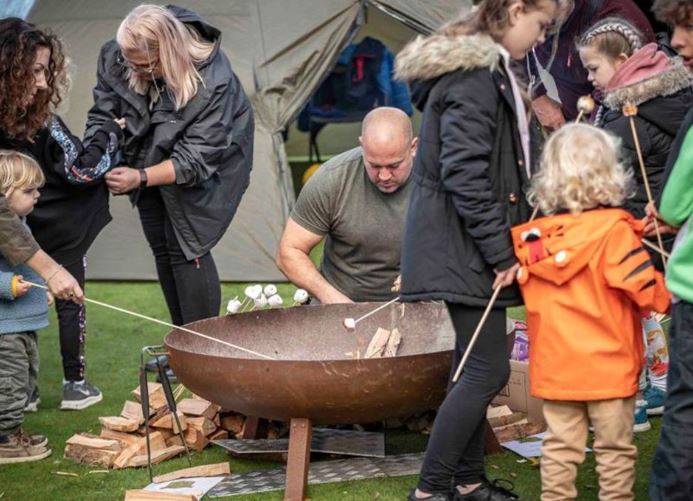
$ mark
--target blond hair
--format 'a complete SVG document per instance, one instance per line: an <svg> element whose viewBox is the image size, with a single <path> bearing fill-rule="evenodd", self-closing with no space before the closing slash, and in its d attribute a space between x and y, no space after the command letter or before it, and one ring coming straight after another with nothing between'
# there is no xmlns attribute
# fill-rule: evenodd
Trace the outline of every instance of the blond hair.
<svg viewBox="0 0 693 501"><path fill-rule="evenodd" d="M42 186L45 182L45 177L37 162L31 157L25 154L15 151L9 150L0 150L0 194L5 195L10 188L37 188Z"/></svg>
<svg viewBox="0 0 693 501"><path fill-rule="evenodd" d="M565 210L575 213L599 206L620 206L632 192L633 180L632 175L619 160L619 140L614 136L601 129L585 124L568 124L553 134L546 144L541 158L539 173L533 177L527 197L533 206L539 206L542 212L550 214Z"/></svg>
<svg viewBox="0 0 693 501"><path fill-rule="evenodd" d="M204 40L194 28L188 27L174 16L169 10L162 6L143 4L132 10L121 23L117 31L116 40L122 52L135 52L146 55L149 60L159 65L161 73L177 109L184 107L197 93L199 85L204 85L196 66L208 59L216 44ZM152 85L152 75L144 76L129 68L126 75L131 89L140 94L146 95Z"/></svg>

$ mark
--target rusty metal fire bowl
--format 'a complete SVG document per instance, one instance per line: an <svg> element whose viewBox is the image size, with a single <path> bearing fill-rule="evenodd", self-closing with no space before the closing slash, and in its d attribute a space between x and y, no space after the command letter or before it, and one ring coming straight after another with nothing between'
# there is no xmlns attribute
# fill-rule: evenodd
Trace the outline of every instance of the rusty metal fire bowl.
<svg viewBox="0 0 693 501"><path fill-rule="evenodd" d="M454 332L446 307L438 303L394 304L358 323L355 331L349 332L341 325L345 317L357 318L375 308L379 303L306 306L250 312L207 319L186 325L190 329L272 357L277 360L266 360L181 330L173 330L165 338L171 366L181 383L195 393L228 409L252 416L285 421L295 418L308 418L315 424L340 424L374 422L389 417L405 416L437 407L443 399L451 365ZM364 359L366 348L378 328L399 329L402 339L396 357Z"/></svg>

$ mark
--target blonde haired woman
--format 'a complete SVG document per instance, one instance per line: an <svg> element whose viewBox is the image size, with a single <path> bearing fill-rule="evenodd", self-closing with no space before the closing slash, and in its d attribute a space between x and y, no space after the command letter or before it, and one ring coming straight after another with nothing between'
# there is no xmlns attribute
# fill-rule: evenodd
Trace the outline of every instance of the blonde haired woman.
<svg viewBox="0 0 693 501"><path fill-rule="evenodd" d="M115 116L127 118L122 166L114 169L105 176L110 191L115 194L130 194L139 211L143 229L154 255L159 278L173 323L179 325L218 314L220 303L219 277L210 251L224 234L248 185L252 159L253 135L253 116L249 101L220 46L221 33L193 12L174 6L140 5L128 14L119 27L115 40L108 41L102 49L98 63L98 80L94 92L95 103L89 114L87 137L103 122Z"/></svg>

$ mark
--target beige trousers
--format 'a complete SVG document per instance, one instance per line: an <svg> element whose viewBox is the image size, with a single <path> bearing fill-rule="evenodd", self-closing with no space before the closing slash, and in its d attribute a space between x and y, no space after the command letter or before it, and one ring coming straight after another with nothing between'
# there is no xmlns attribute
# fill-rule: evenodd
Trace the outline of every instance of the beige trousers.
<svg viewBox="0 0 693 501"><path fill-rule="evenodd" d="M575 402L569 401L543 401L543 414L548 426L548 431L543 443L541 463L542 501L556 501L577 500L576 480L578 465L584 462L589 423L593 425L595 438L593 445L599 480L599 501L618 501L633 500L633 488L637 450L633 443L633 429L635 396L629 398L594 401Z"/></svg>

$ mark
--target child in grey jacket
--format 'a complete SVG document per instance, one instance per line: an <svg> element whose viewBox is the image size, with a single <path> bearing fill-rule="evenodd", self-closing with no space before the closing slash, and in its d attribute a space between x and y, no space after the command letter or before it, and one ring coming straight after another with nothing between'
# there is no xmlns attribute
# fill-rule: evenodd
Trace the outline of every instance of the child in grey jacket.
<svg viewBox="0 0 693 501"><path fill-rule="evenodd" d="M31 286L26 282L41 283L40 277L25 265L12 266L0 256L0 464L34 461L47 457L52 452L47 446L47 439L41 435L29 435L23 431L22 426L25 406L37 383L39 360L36 330L48 326L48 303L51 299L44 290ZM4 195L11 210L22 219L31 212L39 196L38 189L44 182L44 176L38 164L30 157L19 152L0 150L0 194Z"/></svg>

